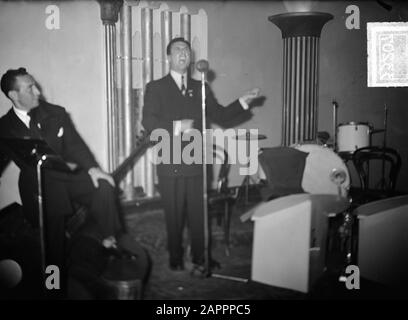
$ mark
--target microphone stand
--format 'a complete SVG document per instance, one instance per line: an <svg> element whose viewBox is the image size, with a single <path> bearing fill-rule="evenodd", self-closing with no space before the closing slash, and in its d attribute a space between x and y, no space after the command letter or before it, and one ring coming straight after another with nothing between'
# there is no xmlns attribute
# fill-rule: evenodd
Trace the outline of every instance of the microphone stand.
<svg viewBox="0 0 408 320"><path fill-rule="evenodd" d="M46 263L47 259L46 240L46 226L44 204L44 192L42 176L44 165L48 163L48 162L52 165L49 167L53 168L52 164L54 161L54 169L61 170L66 172L70 172L69 168L67 167L65 163L62 163L60 158L52 154L46 154L48 153L40 154L36 148L32 148L31 155L36 155L37 157L36 171L37 175L37 180L38 194L37 198L39 214L39 220L40 242L41 265L43 285L43 290L45 297L49 293L45 286L46 282L46 270L47 266Z"/></svg>
<svg viewBox="0 0 408 320"><path fill-rule="evenodd" d="M207 171L206 156L207 150L206 127L206 103L205 78L205 74L204 70L201 70L201 79L202 113L202 141L203 175L203 203L204 225L204 254L205 269L204 271L206 277L211 275L210 261L209 234L209 229L208 208L207 203L208 199L207 188Z"/></svg>
<svg viewBox="0 0 408 320"><path fill-rule="evenodd" d="M198 66L202 62L203 67L196 67L201 74L201 86L202 122L202 145L203 173L203 204L204 226L204 269L203 273L205 277L211 277L230 280L238 281L246 283L248 280L243 278L223 275L217 274L213 274L211 270L210 243L208 210L207 177L207 165L206 161L207 157L206 114L206 101L205 78L205 73L208 68L208 62L202 60L197 63Z"/></svg>
<svg viewBox="0 0 408 320"><path fill-rule="evenodd" d="M47 158L45 154L44 156L41 156L36 165L37 178L38 196L37 195L39 214L40 241L41 267L42 274L43 286L45 286L46 276L46 254L45 237L44 214L43 192L42 183L42 167L44 163ZM44 292L46 292L45 288L43 287ZM35 149L32 151L36 152Z"/></svg>
<svg viewBox="0 0 408 320"><path fill-rule="evenodd" d="M332 103L333 105L333 132L334 136L333 141L333 148L334 152L337 152L337 110L338 106L336 101L334 99Z"/></svg>

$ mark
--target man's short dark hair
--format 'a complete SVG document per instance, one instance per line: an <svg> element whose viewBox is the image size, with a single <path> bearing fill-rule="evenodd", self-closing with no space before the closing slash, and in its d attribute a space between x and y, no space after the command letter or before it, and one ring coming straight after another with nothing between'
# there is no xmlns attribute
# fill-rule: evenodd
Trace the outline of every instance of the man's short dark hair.
<svg viewBox="0 0 408 320"><path fill-rule="evenodd" d="M17 79L18 76L28 75L28 73L25 68L19 67L21 68L15 69L10 69L2 76L0 86L1 84L1 89L4 94L9 98L8 93L10 92L8 91L16 90L15 86Z"/></svg>
<svg viewBox="0 0 408 320"><path fill-rule="evenodd" d="M184 42L188 47L191 51L191 47L190 42L189 42L185 39L182 37L178 37L173 39L168 43L166 50L167 55L170 55L171 53L171 47L174 43L179 42Z"/></svg>

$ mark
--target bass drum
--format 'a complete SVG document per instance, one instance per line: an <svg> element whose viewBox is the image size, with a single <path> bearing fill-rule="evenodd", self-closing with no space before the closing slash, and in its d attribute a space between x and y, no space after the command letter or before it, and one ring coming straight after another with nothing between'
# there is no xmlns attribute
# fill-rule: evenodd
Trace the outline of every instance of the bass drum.
<svg viewBox="0 0 408 320"><path fill-rule="evenodd" d="M329 148L313 144L303 144L292 146L295 148L303 152L309 153L306 160L302 181L302 187L304 191L313 194L340 194L345 197L347 196L350 185L350 176L347 167L341 158Z"/></svg>

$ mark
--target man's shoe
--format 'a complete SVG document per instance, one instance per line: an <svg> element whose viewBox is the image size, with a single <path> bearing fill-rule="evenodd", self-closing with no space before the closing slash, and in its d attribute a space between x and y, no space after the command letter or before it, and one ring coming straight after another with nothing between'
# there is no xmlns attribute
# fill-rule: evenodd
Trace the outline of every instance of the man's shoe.
<svg viewBox="0 0 408 320"><path fill-rule="evenodd" d="M221 268L221 264L216 260L211 258L210 260L209 267L211 269L219 269ZM206 262L201 260L198 263L193 261L193 268L200 269L204 269L206 267L205 263Z"/></svg>
<svg viewBox="0 0 408 320"><path fill-rule="evenodd" d="M220 263L217 261L211 258L209 268L206 268L205 262L195 263L193 261L193 265L190 272L192 276L205 277L207 277L211 275L213 269L220 269L221 267Z"/></svg>
<svg viewBox="0 0 408 320"><path fill-rule="evenodd" d="M175 271L184 271L185 269L184 265L183 263L179 263L175 264L170 263L169 266L170 270Z"/></svg>
<svg viewBox="0 0 408 320"><path fill-rule="evenodd" d="M105 248L107 255L113 258L118 259L133 260L137 259L138 255L131 252L123 248L113 247L109 247L111 248Z"/></svg>

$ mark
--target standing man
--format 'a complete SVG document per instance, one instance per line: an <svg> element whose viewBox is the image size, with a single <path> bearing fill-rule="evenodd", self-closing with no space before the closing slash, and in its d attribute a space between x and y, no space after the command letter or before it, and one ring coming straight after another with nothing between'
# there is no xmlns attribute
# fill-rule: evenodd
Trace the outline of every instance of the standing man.
<svg viewBox="0 0 408 320"><path fill-rule="evenodd" d="M37 139L44 140L53 150L57 154L70 165L79 167L75 173L67 173L44 170L44 193L47 264L57 265L64 274L65 254L65 222L68 217L73 214L73 201L87 206L91 217L96 223L100 236L101 243L113 253L124 253L116 243L116 238L123 235L123 227L120 221L116 196L114 190L114 180L110 175L101 170L94 157L76 130L64 108L40 100L40 92L33 77L24 68L10 69L1 77L1 90L12 103L11 109L0 120L0 138ZM19 179L19 188L25 217L34 227L38 227L37 177L36 170L22 161L4 144L0 144L2 156L14 161L21 171Z"/></svg>
<svg viewBox="0 0 408 320"><path fill-rule="evenodd" d="M191 44L183 38L175 38L169 42L166 52L170 66L170 73L161 79L148 83L146 87L142 124L148 132L158 129L166 129L170 136L170 146L174 137L193 128L202 131L201 82L189 77L188 71L191 57ZM157 170L159 181L159 187L164 207L167 232L167 243L169 254L169 268L175 271L184 270L183 232L186 216L188 221L191 241L192 263L197 267L204 265L204 232L202 164L184 164L182 159L181 164L159 164ZM225 125L231 120L246 114L251 115L248 104L259 95L259 89L254 89L226 107L220 106L207 85L206 88L206 104L207 118L221 125ZM180 152L180 159L183 148L189 142L183 142ZM173 151L170 156L173 158Z"/></svg>

